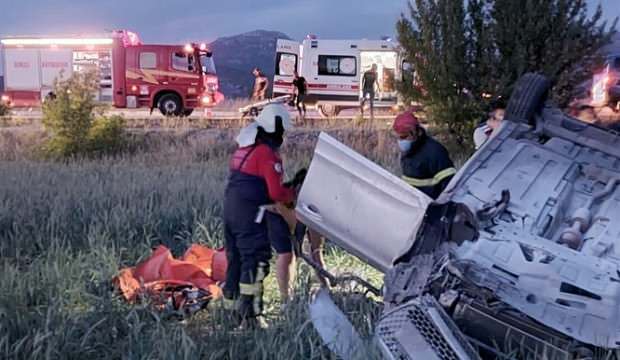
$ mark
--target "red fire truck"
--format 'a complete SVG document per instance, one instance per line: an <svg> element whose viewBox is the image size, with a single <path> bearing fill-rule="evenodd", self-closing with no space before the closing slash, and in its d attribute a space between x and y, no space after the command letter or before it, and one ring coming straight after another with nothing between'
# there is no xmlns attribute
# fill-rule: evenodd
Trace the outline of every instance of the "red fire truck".
<svg viewBox="0 0 620 360"><path fill-rule="evenodd" d="M189 44L181 46L143 44L135 33L123 30L100 36L58 38L40 37L14 37L1 40L2 48L0 53L4 67L4 89L1 100L13 107L29 107L38 106L51 94L55 79L67 78L74 72L96 71L99 78L98 88L94 96L97 101L111 103L118 108L158 108L164 115L187 116L196 108L213 106L225 98L218 90L219 86L212 55L205 44Z"/></svg>

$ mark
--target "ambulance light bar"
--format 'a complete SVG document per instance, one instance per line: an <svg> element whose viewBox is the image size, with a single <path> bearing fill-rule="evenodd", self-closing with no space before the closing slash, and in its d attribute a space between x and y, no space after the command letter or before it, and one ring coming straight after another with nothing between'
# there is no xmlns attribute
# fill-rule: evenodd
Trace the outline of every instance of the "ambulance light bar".
<svg viewBox="0 0 620 360"><path fill-rule="evenodd" d="M3 45L13 46L14 45L18 46L23 45L110 45L113 43L113 39L109 38L43 38L39 39L31 38L16 38L14 39L4 39L0 40Z"/></svg>

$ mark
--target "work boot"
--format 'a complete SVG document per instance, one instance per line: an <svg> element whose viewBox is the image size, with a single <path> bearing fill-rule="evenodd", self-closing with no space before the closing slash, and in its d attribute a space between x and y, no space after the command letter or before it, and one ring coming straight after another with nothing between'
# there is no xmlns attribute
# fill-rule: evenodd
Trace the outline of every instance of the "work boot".
<svg viewBox="0 0 620 360"><path fill-rule="evenodd" d="M259 316L257 316L243 319L243 320L239 326L239 329L242 330L246 331L251 330L263 330L268 328L269 327L263 315Z"/></svg>
<svg viewBox="0 0 620 360"><path fill-rule="evenodd" d="M243 319L240 313L239 309L240 305L240 301L238 297L230 297L224 291L224 296L217 300L217 305L219 308L224 310L226 319L231 325L234 328L239 327Z"/></svg>
<svg viewBox="0 0 620 360"><path fill-rule="evenodd" d="M243 319L256 317L257 315L254 310L254 301L255 303L254 295L250 295L242 294L239 300L239 305L238 312Z"/></svg>

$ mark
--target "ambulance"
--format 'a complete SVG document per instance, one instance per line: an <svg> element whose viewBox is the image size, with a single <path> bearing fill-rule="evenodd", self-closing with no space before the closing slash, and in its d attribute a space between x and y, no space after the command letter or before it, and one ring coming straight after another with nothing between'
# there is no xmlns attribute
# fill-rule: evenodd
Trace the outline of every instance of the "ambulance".
<svg viewBox="0 0 620 360"><path fill-rule="evenodd" d="M1 39L0 62L3 66L3 85L1 101L12 107L36 107L52 95L55 81L68 78L73 73L93 72L97 74L97 89L93 95L96 101L110 104L118 108L140 108L159 109L163 115L188 116L195 108L210 107L223 100L223 96L219 91L219 82L211 53L204 44L168 45L153 45L143 44L135 33L123 30L96 36L50 37L13 37Z"/></svg>
<svg viewBox="0 0 620 360"><path fill-rule="evenodd" d="M373 64L377 64L378 84L374 101L375 108L394 108L398 103L396 84L403 76L403 66L408 67L401 55L398 44L387 38L380 40L327 40L319 39L314 36L309 36L300 43L292 40L277 39L275 62L275 73L273 81L273 96L275 97L294 93L293 76L295 70L307 80L308 92L305 99L307 104L314 105L322 116L327 117L336 116L343 109L359 107L362 94L362 80L364 73L370 69Z"/></svg>

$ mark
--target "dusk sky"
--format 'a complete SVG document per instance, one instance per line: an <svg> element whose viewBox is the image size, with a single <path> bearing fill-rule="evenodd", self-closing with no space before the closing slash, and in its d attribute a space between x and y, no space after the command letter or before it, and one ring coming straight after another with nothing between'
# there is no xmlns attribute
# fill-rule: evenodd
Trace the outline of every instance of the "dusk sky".
<svg viewBox="0 0 620 360"><path fill-rule="evenodd" d="M298 40L310 32L322 38L378 38L382 35L393 35L395 22L401 12L406 9L406 0L226 0L220 1L178 0L172 1L128 0L85 1L65 0L1 0L6 3L0 16L0 35L99 33L110 29L128 29L139 33L144 42L180 43L188 40L211 41L220 36L232 35L257 29L279 30ZM608 20L620 15L620 0L589 0L593 6L601 2Z"/></svg>

